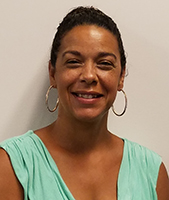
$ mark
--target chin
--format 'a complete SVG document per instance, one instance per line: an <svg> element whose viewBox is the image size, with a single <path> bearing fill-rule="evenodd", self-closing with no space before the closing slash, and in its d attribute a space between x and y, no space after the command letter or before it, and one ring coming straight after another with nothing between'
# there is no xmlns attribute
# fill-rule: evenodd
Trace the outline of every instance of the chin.
<svg viewBox="0 0 169 200"><path fill-rule="evenodd" d="M98 113L100 114L94 113L95 112L89 113L89 112L85 114L84 111L82 115L82 113L79 115L76 114L75 118L79 121L87 123L93 123L98 122L105 119L106 117L107 119L107 116L108 112L102 113Z"/></svg>

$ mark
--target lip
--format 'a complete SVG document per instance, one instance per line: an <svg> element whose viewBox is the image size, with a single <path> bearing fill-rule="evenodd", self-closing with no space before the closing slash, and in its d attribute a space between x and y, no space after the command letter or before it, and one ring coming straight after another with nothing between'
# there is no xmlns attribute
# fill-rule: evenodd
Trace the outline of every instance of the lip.
<svg viewBox="0 0 169 200"><path fill-rule="evenodd" d="M103 96L103 94L95 91L72 91L74 92L70 92L74 95L81 95L79 94L84 95L90 95L94 96L99 97Z"/></svg>
<svg viewBox="0 0 169 200"><path fill-rule="evenodd" d="M71 93L78 102L82 104L94 104L100 100L103 96L104 95L100 93L95 91L74 91L76 92L71 92Z"/></svg>

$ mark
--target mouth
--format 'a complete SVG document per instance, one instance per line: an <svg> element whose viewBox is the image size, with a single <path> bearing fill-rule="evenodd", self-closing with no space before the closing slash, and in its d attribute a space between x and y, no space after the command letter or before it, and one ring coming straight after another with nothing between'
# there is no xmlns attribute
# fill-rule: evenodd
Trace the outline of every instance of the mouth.
<svg viewBox="0 0 169 200"><path fill-rule="evenodd" d="M103 96L102 94L93 94L81 93L77 93L73 92L72 94L80 98L89 99L99 98Z"/></svg>

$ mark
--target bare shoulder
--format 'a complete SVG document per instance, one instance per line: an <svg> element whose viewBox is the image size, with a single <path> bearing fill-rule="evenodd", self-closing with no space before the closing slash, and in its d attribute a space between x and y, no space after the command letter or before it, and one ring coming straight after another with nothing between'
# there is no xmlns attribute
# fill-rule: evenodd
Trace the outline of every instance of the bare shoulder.
<svg viewBox="0 0 169 200"><path fill-rule="evenodd" d="M157 182L157 186L156 191L157 189L158 200L169 200L169 179L166 168L165 167L163 163L162 163L160 167L158 178Z"/></svg>
<svg viewBox="0 0 169 200"><path fill-rule="evenodd" d="M50 135L49 134L52 130L53 124L55 123L51 124L45 127L35 130L34 133L40 137L45 137L46 135Z"/></svg>
<svg viewBox="0 0 169 200"><path fill-rule="evenodd" d="M0 149L0 192L1 200L22 200L24 199L23 195L23 191L22 187L19 182L17 178L16 177L14 172L9 158L6 152L1 148Z"/></svg>
<svg viewBox="0 0 169 200"><path fill-rule="evenodd" d="M51 124L47 126L40 129L34 131L34 132L42 141L45 145L46 147L48 142L50 147L51 145L51 135L53 128L53 124L55 123Z"/></svg>

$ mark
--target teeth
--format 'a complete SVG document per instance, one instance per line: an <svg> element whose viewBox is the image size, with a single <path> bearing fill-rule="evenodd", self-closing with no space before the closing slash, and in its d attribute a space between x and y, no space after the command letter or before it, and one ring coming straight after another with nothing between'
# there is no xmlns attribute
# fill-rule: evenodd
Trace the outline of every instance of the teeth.
<svg viewBox="0 0 169 200"><path fill-rule="evenodd" d="M93 95L89 94L90 95L86 94L77 94L77 96L83 98L88 99L97 98L97 95Z"/></svg>

